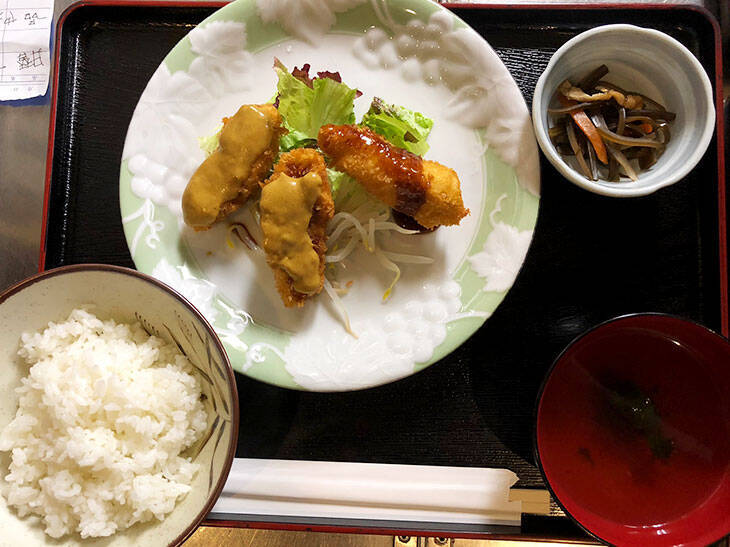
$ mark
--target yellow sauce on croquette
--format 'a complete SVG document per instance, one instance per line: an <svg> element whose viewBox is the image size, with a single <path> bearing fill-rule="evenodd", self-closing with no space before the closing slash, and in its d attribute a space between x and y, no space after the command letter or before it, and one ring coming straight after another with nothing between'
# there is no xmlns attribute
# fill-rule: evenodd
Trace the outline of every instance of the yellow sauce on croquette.
<svg viewBox="0 0 730 547"><path fill-rule="evenodd" d="M219 147L197 169L183 193L182 206L185 221L188 225L204 229L214 223L218 218L224 205L235 200L244 201L250 192L241 184L250 176L253 163L269 146L276 128L272 120L263 112L254 105L244 105L225 124L220 134Z"/></svg>
<svg viewBox="0 0 730 547"><path fill-rule="evenodd" d="M320 261L307 230L312 216L313 207L321 191L322 179L313 171L299 178L294 178L282 173L272 179L263 187L260 201L261 225L264 235L263 245L269 262L284 269L291 279L293 287L297 292L308 295L316 293L320 288Z"/></svg>

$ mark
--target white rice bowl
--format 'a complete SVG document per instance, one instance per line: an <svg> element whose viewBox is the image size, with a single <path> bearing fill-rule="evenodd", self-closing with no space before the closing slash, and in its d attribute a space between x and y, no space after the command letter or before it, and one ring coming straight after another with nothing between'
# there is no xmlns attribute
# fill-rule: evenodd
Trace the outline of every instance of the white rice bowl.
<svg viewBox="0 0 730 547"><path fill-rule="evenodd" d="M57 538L77 531L82 538L107 536L140 522L164 518L187 493L199 466L180 454L200 440L207 428L207 414L201 400L201 387L188 360L172 345L147 333L139 324L130 325L101 320L79 308L63 323L50 323L42 333L24 333L18 354L31 368L16 391L20 397L16 416L0 434L0 451L10 451L11 460L1 493L21 517L31 514L40 516L49 536Z"/></svg>

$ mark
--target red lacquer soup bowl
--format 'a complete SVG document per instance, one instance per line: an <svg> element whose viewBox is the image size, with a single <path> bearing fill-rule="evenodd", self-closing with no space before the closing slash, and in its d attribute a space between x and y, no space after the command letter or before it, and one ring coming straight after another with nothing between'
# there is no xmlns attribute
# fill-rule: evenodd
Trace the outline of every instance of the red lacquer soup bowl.
<svg viewBox="0 0 730 547"><path fill-rule="evenodd" d="M643 314L620 317L599 326L574 341L556 360L543 385L537 406L536 447L538 464L554 496L567 513L596 538L619 546L706 545L730 533L730 342L698 324L661 314Z"/></svg>

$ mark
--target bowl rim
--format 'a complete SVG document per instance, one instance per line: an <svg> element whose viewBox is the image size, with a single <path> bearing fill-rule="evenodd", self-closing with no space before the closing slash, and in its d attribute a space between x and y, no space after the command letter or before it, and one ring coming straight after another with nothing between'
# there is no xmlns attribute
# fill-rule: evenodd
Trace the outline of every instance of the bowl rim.
<svg viewBox="0 0 730 547"><path fill-rule="evenodd" d="M700 161L708 148L715 130L716 113L711 82L704 68L696 57L681 43L674 38L659 30L628 24L611 24L599 26L576 35L565 43L554 53L537 82L533 93L532 110L532 119L535 136L543 153L556 169L573 184L597 194L612 197L635 197L648 195L662 188L676 183L686 176ZM688 160L662 180L647 186L628 188L616 182L616 187L608 187L597 182L587 180L561 158L547 137L547 130L542 119L542 113L539 107L540 99L545 93L545 85L548 75L567 52L578 44L597 35L615 32L642 34L667 45L677 55L681 56L694 71L692 77L701 82L704 93L697 96L704 98L709 113L707 117L700 137Z"/></svg>
<svg viewBox="0 0 730 547"><path fill-rule="evenodd" d="M697 321L673 313L655 312L632 312L616 316L600 322L571 339L552 362L545 373L538 390L533 411L532 451L533 457L542 479L552 498L574 524L590 536L605 544L612 545L609 541L601 537L589 529L570 512L556 494L546 474L538 446L538 419L540 407L546 386L556 366L567 352L585 337L610 324L639 317L639 318L660 317L672 319L697 326L712 336L717 337L729 344L730 339ZM708 543L712 543L726 536L728 531L712 540ZM706 545L704 541L695 545Z"/></svg>
<svg viewBox="0 0 730 547"><path fill-rule="evenodd" d="M189 525L173 540L169 543L167 547L179 547L191 536L212 509L222 492L233 462L237 445L240 416L238 390L234 372L224 347L217 334L202 313L188 300L184 296L168 285L151 276L130 268L107 264L95 263L66 265L36 273L16 283L0 293L0 306L4 303L7 299L40 281L56 276L86 271L96 271L107 272L125 275L145 281L155 286L159 289L169 294L182 303L200 322L211 338L223 360L228 379L228 385L231 396L231 441L222 470L220 477L200 512L196 515Z"/></svg>

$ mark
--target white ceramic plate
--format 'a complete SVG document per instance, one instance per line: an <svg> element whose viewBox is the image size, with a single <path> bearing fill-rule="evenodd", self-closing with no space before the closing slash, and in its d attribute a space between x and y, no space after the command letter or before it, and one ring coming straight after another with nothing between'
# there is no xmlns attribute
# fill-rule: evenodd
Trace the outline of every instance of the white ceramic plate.
<svg viewBox="0 0 730 547"><path fill-rule="evenodd" d="M537 215L539 199L538 154L528 110L513 79L496 54L480 36L450 12L429 0L237 0L208 17L172 50L150 80L135 111L127 134L120 177L120 200L125 233L136 267L175 287L201 310L222 338L235 370L279 386L318 391L339 391L371 387L405 377L442 358L466 340L489 317L512 284L527 253ZM222 117L234 113L241 104L267 102L275 93L274 57L290 68L310 63L313 71L339 71L345 83L364 92L356 101L357 119L365 112L374 96L424 113L435 121L426 157L454 168L460 177L464 202L472 213L456 227L440 228L430 235L394 236L382 245L393 250L425 254L435 259L434 265L407 266L389 301L381 299L392 278L365 249L356 252L350 263L351 290L343 299L358 338L347 335L331 303L323 294L299 310L285 309L276 292L272 275L264 260L240 246L227 246L225 221L207 232L195 233L182 223L180 199L187 181L204 158L197 139L214 133ZM246 220L247 213L239 211L232 220Z"/></svg>

